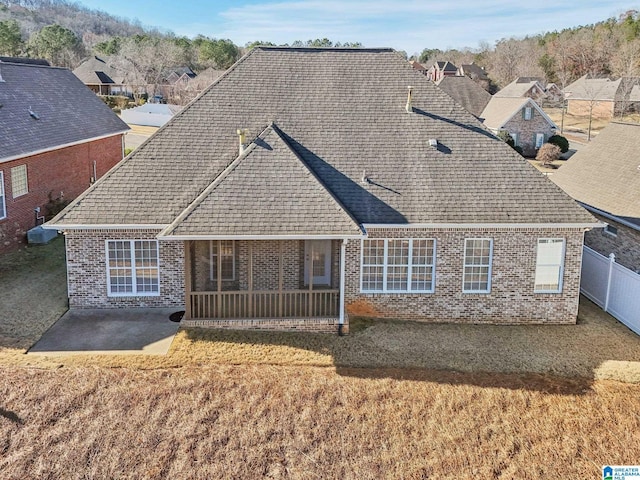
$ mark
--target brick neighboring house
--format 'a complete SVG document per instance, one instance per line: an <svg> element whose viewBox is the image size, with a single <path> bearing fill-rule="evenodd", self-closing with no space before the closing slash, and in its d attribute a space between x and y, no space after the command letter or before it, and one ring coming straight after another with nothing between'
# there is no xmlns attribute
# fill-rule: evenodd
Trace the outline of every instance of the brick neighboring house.
<svg viewBox="0 0 640 480"><path fill-rule="evenodd" d="M44 65L11 63L6 59L0 65L0 252L7 252L25 243L27 231L36 225L36 215L43 218L56 201L63 202L73 199L90 186L93 181L103 175L123 158L123 135L129 128L113 112L68 70Z"/></svg>
<svg viewBox="0 0 640 480"><path fill-rule="evenodd" d="M546 96L546 92L543 80L536 77L519 77L494 94L494 97L499 98L522 98L526 97L531 98L536 101L542 101Z"/></svg>
<svg viewBox="0 0 640 480"><path fill-rule="evenodd" d="M521 147L525 156L534 157L537 151L557 130L555 123L550 119L533 99L526 97L511 98L507 97L498 97L494 95L489 102L480 116L485 126L495 133L506 131L510 133L516 145Z"/></svg>
<svg viewBox="0 0 640 480"><path fill-rule="evenodd" d="M101 95L127 95L134 90L131 84L131 79L127 79L127 73L122 69L117 67L112 57L108 56L93 56L84 60L77 68L73 70L73 74L77 77L90 89L95 93Z"/></svg>
<svg viewBox="0 0 640 480"><path fill-rule="evenodd" d="M570 324L576 322L583 234L600 223L583 209L392 49L255 47L228 70L199 97L46 226L66 232L70 308L169 307L186 310L182 323L189 326L330 331L348 330L349 314L425 321L506 324Z"/></svg>
<svg viewBox="0 0 640 480"><path fill-rule="evenodd" d="M640 273L640 158L637 154L640 150L640 124L611 122L586 146L577 152L555 173L550 178L592 213L595 217L608 224L606 228L588 231L585 238L585 244L605 256L615 253L617 262L630 269Z"/></svg>
<svg viewBox="0 0 640 480"><path fill-rule="evenodd" d="M428 69L426 74L428 78L434 82L441 80L444 76L453 76L457 75L458 68L455 65L448 61L437 61Z"/></svg>
<svg viewBox="0 0 640 480"><path fill-rule="evenodd" d="M587 116L591 113L594 118L600 118L609 119L626 113L640 111L640 77L622 77L615 80L607 77L601 78L591 78L585 75L566 87L565 92L567 96L567 113L580 116Z"/></svg>
<svg viewBox="0 0 640 480"><path fill-rule="evenodd" d="M457 73L458 76L466 76L477 82L489 82L490 80L484 68L479 66L474 63L469 64L463 64L458 68Z"/></svg>

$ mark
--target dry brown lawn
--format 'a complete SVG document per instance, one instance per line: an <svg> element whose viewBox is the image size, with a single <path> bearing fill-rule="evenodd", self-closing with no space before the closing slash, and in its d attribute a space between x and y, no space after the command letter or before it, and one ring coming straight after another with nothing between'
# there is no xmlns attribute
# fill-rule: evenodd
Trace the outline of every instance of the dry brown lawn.
<svg viewBox="0 0 640 480"><path fill-rule="evenodd" d="M637 464L640 454L640 386L617 383L559 379L546 376L491 374L466 374L417 370L359 369L265 366L221 366L152 370L88 368L37 369L0 368L0 470L3 479L71 479L338 478L342 479L427 478L485 479L598 478L603 464Z"/></svg>
<svg viewBox="0 0 640 480"><path fill-rule="evenodd" d="M564 120L564 125L565 133L577 132L586 134L588 132L589 120L589 116L579 116L565 113ZM561 126L562 118L562 108L545 108L544 110L559 128ZM603 119L592 117L592 137L609 124L611 120L609 119ZM640 123L640 114L628 114L621 118L614 118L613 120L619 121L618 120L635 123Z"/></svg>

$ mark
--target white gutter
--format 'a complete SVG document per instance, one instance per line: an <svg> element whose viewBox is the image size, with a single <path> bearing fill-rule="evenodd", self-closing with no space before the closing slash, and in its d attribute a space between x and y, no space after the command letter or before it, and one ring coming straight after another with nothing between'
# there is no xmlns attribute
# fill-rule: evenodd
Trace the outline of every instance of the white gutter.
<svg viewBox="0 0 640 480"><path fill-rule="evenodd" d="M627 221L621 218L598 209L582 202L577 202L586 209L604 217L608 219L616 222L622 225L626 226L635 230L640 231L640 226ZM602 223L602 227L606 226Z"/></svg>
<svg viewBox="0 0 640 480"><path fill-rule="evenodd" d="M41 226L45 229L48 229L61 231L72 230L127 230L150 229L162 230L162 229L166 228L167 224L56 224L46 223Z"/></svg>
<svg viewBox="0 0 640 480"><path fill-rule="evenodd" d="M1 158L0 163L2 163L14 160L37 155L40 154L65 148L82 144L127 133L130 129L121 131L81 140L43 149L33 151L29 152L25 152L15 155L9 157Z"/></svg>
<svg viewBox="0 0 640 480"><path fill-rule="evenodd" d="M527 228L531 229L562 228L600 228L604 227L604 223L598 222L596 223L503 223L418 223L396 224L363 224L364 230L373 229L471 229L523 229Z"/></svg>
<svg viewBox="0 0 640 480"><path fill-rule="evenodd" d="M365 238L365 235L338 235L332 234L302 235L298 234L266 235L253 234L245 235L239 235L157 235L158 240L308 240L315 239L319 240L324 239L328 240L333 239L360 239Z"/></svg>

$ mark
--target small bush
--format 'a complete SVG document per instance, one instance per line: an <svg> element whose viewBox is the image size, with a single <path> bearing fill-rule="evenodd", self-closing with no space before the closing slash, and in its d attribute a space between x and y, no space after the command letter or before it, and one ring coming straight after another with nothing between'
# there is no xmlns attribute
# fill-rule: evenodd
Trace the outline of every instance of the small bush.
<svg viewBox="0 0 640 480"><path fill-rule="evenodd" d="M507 131L503 130L502 130L498 132L496 136L503 141L513 148L515 147L515 143L511 135Z"/></svg>
<svg viewBox="0 0 640 480"><path fill-rule="evenodd" d="M536 156L536 160L541 161L543 166L548 166L552 164L552 162L559 159L561 153L561 149L556 145L549 143L545 143L538 151Z"/></svg>
<svg viewBox="0 0 640 480"><path fill-rule="evenodd" d="M548 139L548 143L555 145L559 147L561 151L561 153L566 153L569 149L569 141L564 137L560 135L553 135Z"/></svg>
<svg viewBox="0 0 640 480"><path fill-rule="evenodd" d="M522 156L524 155L524 152L522 147L520 146L513 146L514 150Z"/></svg>
<svg viewBox="0 0 640 480"><path fill-rule="evenodd" d="M133 150L133 148L125 148L124 152L125 156L125 157L129 155Z"/></svg>

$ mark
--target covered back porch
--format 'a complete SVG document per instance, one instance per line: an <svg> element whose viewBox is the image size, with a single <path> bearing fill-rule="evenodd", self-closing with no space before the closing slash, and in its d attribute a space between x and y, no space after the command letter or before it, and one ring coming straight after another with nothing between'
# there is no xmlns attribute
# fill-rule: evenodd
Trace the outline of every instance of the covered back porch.
<svg viewBox="0 0 640 480"><path fill-rule="evenodd" d="M344 260L345 242L339 239L216 239L212 240L188 240L184 242L185 260L185 315L183 323L188 326L203 326L237 328L276 329L304 329L336 332L345 323L344 310Z"/></svg>

